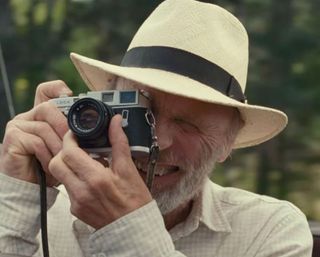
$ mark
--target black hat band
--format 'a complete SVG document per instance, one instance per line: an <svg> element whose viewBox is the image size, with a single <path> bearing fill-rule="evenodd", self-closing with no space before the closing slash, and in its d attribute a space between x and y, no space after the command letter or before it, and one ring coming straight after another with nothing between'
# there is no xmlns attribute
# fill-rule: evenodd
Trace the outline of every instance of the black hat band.
<svg viewBox="0 0 320 257"><path fill-rule="evenodd" d="M244 103L246 99L237 80L226 71L217 65L197 55L177 48L156 46L152 46L148 47L136 47L127 51L121 63L121 66L126 67L134 67L158 69L186 76L210 87L218 91L231 98Z"/></svg>

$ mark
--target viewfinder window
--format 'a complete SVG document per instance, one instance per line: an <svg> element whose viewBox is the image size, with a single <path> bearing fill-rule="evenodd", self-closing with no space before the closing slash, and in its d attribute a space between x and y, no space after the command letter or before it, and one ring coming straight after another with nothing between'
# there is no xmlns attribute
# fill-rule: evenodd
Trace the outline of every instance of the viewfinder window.
<svg viewBox="0 0 320 257"><path fill-rule="evenodd" d="M102 97L102 101L105 102L113 102L113 94L114 96L113 92L109 93L103 93Z"/></svg>
<svg viewBox="0 0 320 257"><path fill-rule="evenodd" d="M127 91L123 92L120 92L120 103L135 103L136 101L136 91Z"/></svg>

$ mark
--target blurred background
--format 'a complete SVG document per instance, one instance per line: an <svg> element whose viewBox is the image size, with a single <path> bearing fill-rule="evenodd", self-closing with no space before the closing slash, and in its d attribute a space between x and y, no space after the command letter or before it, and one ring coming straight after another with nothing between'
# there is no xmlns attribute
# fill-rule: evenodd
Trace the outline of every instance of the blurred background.
<svg viewBox="0 0 320 257"><path fill-rule="evenodd" d="M274 139L259 146L234 151L232 155L226 162L215 169L211 179L222 185L237 187L291 201L304 211L309 220L320 221L320 76L320 0L217 0L204 2L211 2L222 6L237 16L247 28L250 40L250 59L247 95L250 103L277 108L286 112L289 117L289 125L283 133ZM0 141L2 141L6 123L10 118L13 106L16 113L24 112L32 107L36 86L43 81L58 79L64 80L76 94L88 91L69 59L69 52L75 52L119 65L122 56L135 32L142 22L161 1L139 0L0 0L0 41L1 45L0 60L1 68L0 85ZM13 100L12 105L6 97L11 93ZM10 92L4 89L10 86Z"/></svg>

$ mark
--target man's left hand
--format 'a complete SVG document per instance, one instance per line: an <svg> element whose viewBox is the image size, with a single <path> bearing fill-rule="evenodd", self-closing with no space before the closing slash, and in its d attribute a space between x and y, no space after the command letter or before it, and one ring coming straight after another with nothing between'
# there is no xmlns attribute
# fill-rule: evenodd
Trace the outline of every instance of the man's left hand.
<svg viewBox="0 0 320 257"><path fill-rule="evenodd" d="M151 201L152 197L144 182L140 176L132 160L129 146L127 138L121 126L121 116L117 115L112 118L109 129L109 137L112 148L112 161L110 167L106 167L98 161L93 159L83 150L78 145L74 136L70 130L64 137L62 150L52 159L49 165L49 171L55 178L65 186L71 201L71 213L87 224L98 229L139 208Z"/></svg>

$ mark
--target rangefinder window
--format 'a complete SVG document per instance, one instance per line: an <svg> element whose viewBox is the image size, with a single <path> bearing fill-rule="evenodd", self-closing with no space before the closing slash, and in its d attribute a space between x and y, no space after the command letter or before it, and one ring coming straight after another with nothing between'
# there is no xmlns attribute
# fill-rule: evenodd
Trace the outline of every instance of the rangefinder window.
<svg viewBox="0 0 320 257"><path fill-rule="evenodd" d="M125 92L120 92L120 103L127 103L125 104L131 103L135 103L136 101L136 91L123 91Z"/></svg>
<svg viewBox="0 0 320 257"><path fill-rule="evenodd" d="M112 92L110 93L103 93L102 96L102 101L105 102L112 102L113 100L114 93Z"/></svg>

